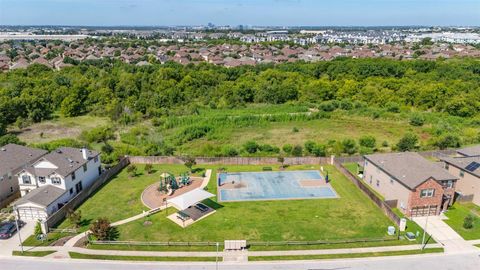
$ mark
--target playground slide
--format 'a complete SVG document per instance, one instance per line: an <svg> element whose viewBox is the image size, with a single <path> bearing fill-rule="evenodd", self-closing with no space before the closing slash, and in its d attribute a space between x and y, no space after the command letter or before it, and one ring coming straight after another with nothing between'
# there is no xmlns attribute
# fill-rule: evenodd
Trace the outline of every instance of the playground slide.
<svg viewBox="0 0 480 270"><path fill-rule="evenodd" d="M167 185L167 195L170 196L172 195L174 191L173 190L171 185Z"/></svg>

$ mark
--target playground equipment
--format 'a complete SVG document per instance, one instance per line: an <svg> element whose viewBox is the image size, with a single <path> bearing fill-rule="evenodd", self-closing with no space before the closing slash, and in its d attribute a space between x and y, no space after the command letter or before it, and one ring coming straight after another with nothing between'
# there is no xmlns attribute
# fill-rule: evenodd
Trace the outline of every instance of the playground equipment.
<svg viewBox="0 0 480 270"><path fill-rule="evenodd" d="M168 195L172 195L174 191L184 186L190 185L192 181L191 180L187 173L180 175L177 179L173 174L167 173L166 172L161 174L161 179L160 181L158 190L163 193L165 193Z"/></svg>

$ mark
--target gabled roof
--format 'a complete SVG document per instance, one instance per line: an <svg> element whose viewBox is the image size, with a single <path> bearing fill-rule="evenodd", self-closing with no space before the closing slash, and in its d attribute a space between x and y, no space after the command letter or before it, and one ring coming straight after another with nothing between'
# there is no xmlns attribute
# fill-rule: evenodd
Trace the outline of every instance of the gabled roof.
<svg viewBox="0 0 480 270"><path fill-rule="evenodd" d="M414 189L421 184L431 178L438 181L451 180L457 180L458 178L452 175L442 168L434 163L427 160L417 153L413 152L402 152L400 153L376 154L363 156L369 161L390 176L410 189Z"/></svg>
<svg viewBox="0 0 480 270"><path fill-rule="evenodd" d="M464 156L470 156L468 157L475 156L480 156L480 145L477 145L473 146L460 149L457 150L457 154L458 153Z"/></svg>
<svg viewBox="0 0 480 270"><path fill-rule="evenodd" d="M15 202L16 206L27 203L33 203L41 206L46 207L53 203L67 191L60 188L56 187L52 185L45 185L31 191L25 195Z"/></svg>
<svg viewBox="0 0 480 270"><path fill-rule="evenodd" d="M99 153L95 151L87 150L87 160L83 159L82 150L83 149L66 147L62 147L42 157L38 160L32 165L25 168L25 171L37 176L48 176L53 173L57 173L63 177L67 176L85 164L91 159L99 155ZM58 168L34 168L35 164L37 164L42 161L47 161L51 163Z"/></svg>
<svg viewBox="0 0 480 270"><path fill-rule="evenodd" d="M474 166L469 166L473 164L472 163L476 162L476 163L480 164L480 156L476 156L472 157L444 157L440 159L445 162L463 170L480 178L480 167Z"/></svg>
<svg viewBox="0 0 480 270"><path fill-rule="evenodd" d="M47 153L47 151L40 149L32 148L24 146L13 144L8 144L0 147L0 177L8 173L15 174L14 170L16 170L36 160Z"/></svg>

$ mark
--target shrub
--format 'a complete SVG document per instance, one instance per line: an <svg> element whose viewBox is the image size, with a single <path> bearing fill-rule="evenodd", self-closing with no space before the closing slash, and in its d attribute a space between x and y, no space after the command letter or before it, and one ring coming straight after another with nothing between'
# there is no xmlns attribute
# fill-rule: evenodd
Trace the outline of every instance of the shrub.
<svg viewBox="0 0 480 270"><path fill-rule="evenodd" d="M283 146L282 149L285 153L290 154L292 152L293 146L289 144L287 144Z"/></svg>
<svg viewBox="0 0 480 270"><path fill-rule="evenodd" d="M111 154L114 150L113 146L107 143L101 147L101 149L102 153L109 154Z"/></svg>
<svg viewBox="0 0 480 270"><path fill-rule="evenodd" d="M153 172L153 168L152 164L146 164L144 168L144 171L148 173L146 174L151 174Z"/></svg>
<svg viewBox="0 0 480 270"><path fill-rule="evenodd" d="M296 133L300 131L299 130L297 127L293 127L292 130L292 132Z"/></svg>
<svg viewBox="0 0 480 270"><path fill-rule="evenodd" d="M450 147L452 148L456 148L461 146L460 138L456 135L447 134L440 137L434 142L434 145L441 149L445 149Z"/></svg>
<svg viewBox="0 0 480 270"><path fill-rule="evenodd" d="M34 228L34 235L37 236L43 234L41 227L40 221L37 221Z"/></svg>
<svg viewBox="0 0 480 270"><path fill-rule="evenodd" d="M298 145L295 145L291 151L291 154L294 156L298 157L302 156L303 150L302 146Z"/></svg>
<svg viewBox="0 0 480 270"><path fill-rule="evenodd" d="M246 152L251 154L256 153L259 149L259 145L254 141L247 141L243 146Z"/></svg>
<svg viewBox="0 0 480 270"><path fill-rule="evenodd" d="M222 155L224 156L231 157L238 156L239 153L238 152L233 146L224 146L222 150Z"/></svg>
<svg viewBox="0 0 480 270"><path fill-rule="evenodd" d="M472 229L474 225L475 217L473 215L469 214L464 218L463 227L466 229Z"/></svg>
<svg viewBox="0 0 480 270"><path fill-rule="evenodd" d="M369 135L365 135L365 136L360 137L359 141L359 145L365 147L374 149L376 146L376 140L374 136Z"/></svg>
<svg viewBox="0 0 480 270"><path fill-rule="evenodd" d="M52 141L47 143L43 143L34 145L34 147L40 148L49 151L53 151L60 147L72 147L76 148L87 147L85 144L73 139L67 138L63 138L65 139L60 139Z"/></svg>
<svg viewBox="0 0 480 270"><path fill-rule="evenodd" d="M131 177L135 177L137 174L137 168L135 164L130 164L127 168L127 172Z"/></svg>
<svg viewBox="0 0 480 270"><path fill-rule="evenodd" d="M16 135L12 134L7 134L3 136L0 136L0 146L1 146L12 143L21 145L25 145L25 143L21 141L20 140Z"/></svg>
<svg viewBox="0 0 480 270"><path fill-rule="evenodd" d="M410 133L407 133L400 139L396 146L398 150L403 152L405 151L409 151L414 150L417 146L418 141L418 137L414 134Z"/></svg>
<svg viewBox="0 0 480 270"><path fill-rule="evenodd" d="M415 114L411 116L410 121L409 120L410 125L415 126L423 126L425 121L425 119L422 115L418 114Z"/></svg>
<svg viewBox="0 0 480 270"><path fill-rule="evenodd" d="M383 141L382 143L382 147L388 147L389 145L390 144L386 141Z"/></svg>
<svg viewBox="0 0 480 270"><path fill-rule="evenodd" d="M75 211L72 209L68 209L67 213L67 217L70 223L76 227L74 228L78 228L81 226L82 220L81 211Z"/></svg>
<svg viewBox="0 0 480 270"><path fill-rule="evenodd" d="M394 102L389 102L386 104L386 108L388 112L397 113L401 112L400 111L400 107L398 103Z"/></svg>
<svg viewBox="0 0 480 270"><path fill-rule="evenodd" d="M307 153L312 154L313 151L316 145L316 143L312 141L308 140L310 141L306 141L304 145L305 149Z"/></svg>
<svg viewBox="0 0 480 270"><path fill-rule="evenodd" d="M110 139L115 139L114 132L114 130L110 127L97 127L90 130L86 130L81 133L80 137L84 140L90 143L97 142L97 143L102 142L104 142Z"/></svg>
<svg viewBox="0 0 480 270"><path fill-rule="evenodd" d="M322 157L326 156L326 146L321 144L316 144L312 150L312 154L317 157Z"/></svg>
<svg viewBox="0 0 480 270"><path fill-rule="evenodd" d="M355 140L351 139L344 139L341 144L342 144L342 152L345 153L349 155L355 154L357 151L357 146Z"/></svg>
<svg viewBox="0 0 480 270"><path fill-rule="evenodd" d="M118 238L118 232L115 228L111 226L109 220L105 218L101 218L95 221L94 221L90 227L90 230L92 234L97 240L101 241L114 240Z"/></svg>

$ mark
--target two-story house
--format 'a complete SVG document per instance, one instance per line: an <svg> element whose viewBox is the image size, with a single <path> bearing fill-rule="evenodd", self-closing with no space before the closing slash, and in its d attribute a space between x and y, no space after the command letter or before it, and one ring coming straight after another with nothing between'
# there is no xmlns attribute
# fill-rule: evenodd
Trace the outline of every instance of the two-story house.
<svg viewBox="0 0 480 270"><path fill-rule="evenodd" d="M40 149L31 148L20 145L12 144L8 144L0 147L0 208L4 207L15 199L19 197L19 187L16 175L22 168L30 164L48 152Z"/></svg>
<svg viewBox="0 0 480 270"><path fill-rule="evenodd" d="M414 216L437 215L442 211L446 210L453 202L456 184L458 177L454 176L449 173L441 166L425 159L417 153L411 152L404 152L400 153L365 155L363 179L373 189L382 195L388 201L395 206L407 216Z"/></svg>
<svg viewBox="0 0 480 270"><path fill-rule="evenodd" d="M17 174L20 190L22 197L15 204L20 218L26 220L46 219L50 215L55 212L85 188L91 186L101 173L101 163L99 153L85 149L62 147L38 159L29 166L25 167Z"/></svg>
<svg viewBox="0 0 480 270"><path fill-rule="evenodd" d="M440 159L444 162L444 167L453 175L457 176L459 179L456 188L456 192L460 195L462 200L471 201L477 205L480 205L480 146L474 146L457 150L457 157L444 157Z"/></svg>

